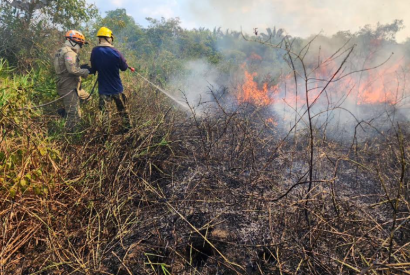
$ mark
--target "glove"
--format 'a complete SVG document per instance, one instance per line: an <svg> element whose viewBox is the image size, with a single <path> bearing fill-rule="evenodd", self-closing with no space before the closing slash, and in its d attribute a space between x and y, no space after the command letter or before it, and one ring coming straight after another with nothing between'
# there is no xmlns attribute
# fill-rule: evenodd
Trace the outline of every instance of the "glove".
<svg viewBox="0 0 410 275"><path fill-rule="evenodd" d="M90 100L91 96L90 98L90 94L83 89L81 89L77 91L78 96L81 100L86 102Z"/></svg>
<svg viewBox="0 0 410 275"><path fill-rule="evenodd" d="M89 69L87 70L91 71L91 67L87 64L84 64L79 67L82 69Z"/></svg>
<svg viewBox="0 0 410 275"><path fill-rule="evenodd" d="M90 74L91 74L95 75L95 71L93 71L91 67L87 64L84 64L79 67L82 69L87 69L89 73Z"/></svg>
<svg viewBox="0 0 410 275"><path fill-rule="evenodd" d="M135 68L131 67L127 67L132 71L130 72L135 72Z"/></svg>

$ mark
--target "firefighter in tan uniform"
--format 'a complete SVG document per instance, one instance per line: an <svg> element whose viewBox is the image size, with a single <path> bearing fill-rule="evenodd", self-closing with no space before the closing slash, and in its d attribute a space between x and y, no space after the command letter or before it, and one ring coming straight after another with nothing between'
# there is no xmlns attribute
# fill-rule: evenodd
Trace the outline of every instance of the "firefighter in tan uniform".
<svg viewBox="0 0 410 275"><path fill-rule="evenodd" d="M60 97L66 95L63 99L63 101L67 117L66 128L69 131L73 131L80 118L79 99L88 99L90 95L80 88L81 82L81 77L87 77L90 72L87 66L80 68L79 63L78 53L84 44L88 44L85 40L85 38L83 34L75 30L69 30L65 36L66 39L64 45L56 52L54 60L54 66L57 76L57 91Z"/></svg>

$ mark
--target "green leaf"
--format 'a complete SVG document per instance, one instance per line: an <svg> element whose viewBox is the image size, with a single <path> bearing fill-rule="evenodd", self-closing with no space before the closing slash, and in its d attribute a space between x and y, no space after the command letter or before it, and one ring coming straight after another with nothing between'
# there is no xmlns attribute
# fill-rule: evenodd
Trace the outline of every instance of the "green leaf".
<svg viewBox="0 0 410 275"><path fill-rule="evenodd" d="M4 163L4 162L6 158L5 152L1 151L0 152L0 163Z"/></svg>
<svg viewBox="0 0 410 275"><path fill-rule="evenodd" d="M28 183L25 179L21 179L20 181L20 185L23 189L27 188L28 184Z"/></svg>
<svg viewBox="0 0 410 275"><path fill-rule="evenodd" d="M38 177L42 176L42 171L39 169L38 169L34 171L35 175Z"/></svg>
<svg viewBox="0 0 410 275"><path fill-rule="evenodd" d="M43 147L38 147L38 150L41 156L45 156L47 153L47 149Z"/></svg>
<svg viewBox="0 0 410 275"><path fill-rule="evenodd" d="M9 193L10 197L13 198L15 197L17 190L14 186L10 188Z"/></svg>
<svg viewBox="0 0 410 275"><path fill-rule="evenodd" d="M33 190L36 195L40 195L41 193L41 187L36 185L36 186L33 187Z"/></svg>

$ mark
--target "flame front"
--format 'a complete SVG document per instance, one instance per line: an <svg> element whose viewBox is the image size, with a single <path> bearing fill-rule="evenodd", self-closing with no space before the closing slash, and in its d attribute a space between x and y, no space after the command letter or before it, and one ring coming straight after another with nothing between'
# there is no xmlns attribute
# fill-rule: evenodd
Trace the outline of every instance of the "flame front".
<svg viewBox="0 0 410 275"><path fill-rule="evenodd" d="M239 103L251 103L257 106L266 106L270 105L274 103L273 95L278 91L276 86L270 89L268 88L268 84L264 82L262 89L259 89L257 84L254 79L258 74L255 72L251 73L246 70L244 65L241 67L244 68L244 82L239 88L239 92L238 99Z"/></svg>
<svg viewBox="0 0 410 275"><path fill-rule="evenodd" d="M403 69L403 61L401 59L393 65L383 67L351 74L347 73L342 73L336 76L331 83L327 84L337 70L339 65L334 61L330 61L316 69L314 72L314 78L311 78L307 85L308 89L309 102L311 103L320 97L323 104L337 105L344 101L358 105L385 104L396 104L404 98L404 87L406 74ZM297 97L293 93L297 89L292 77L286 76L280 87L284 87L284 83L286 83L287 93L283 98L289 105L294 107L296 98L302 103L306 102L305 95L304 81L302 78L298 84L298 89L299 93ZM322 94L322 89L327 85L326 92Z"/></svg>
<svg viewBox="0 0 410 275"><path fill-rule="evenodd" d="M359 73L350 73L344 68L341 73L334 77L333 81L328 83L340 65L336 60L329 59L321 64L308 75L308 81L306 86L305 80L298 77L297 86L296 86L293 73L282 75L276 79L277 84L273 86L269 84L271 80L260 83L256 81L258 74L255 72L250 72L248 67L252 67L253 62L261 60L251 55L249 63L244 63L241 67L243 74L243 83L237 86L238 90L237 99L239 103L250 103L258 107L263 107L272 105L276 103L283 103L295 110L305 107L306 101L306 94L309 98L309 104L317 101L317 105L326 105L331 108L338 106L344 103L358 105L381 104L385 103L390 104L396 104L405 98L405 80L409 70L405 70L405 68L403 60L398 60L392 65L366 70L359 70L352 68L349 70L355 70ZM373 66L369 63L368 67ZM306 87L309 91L306 93ZM326 87L325 91L322 90Z"/></svg>

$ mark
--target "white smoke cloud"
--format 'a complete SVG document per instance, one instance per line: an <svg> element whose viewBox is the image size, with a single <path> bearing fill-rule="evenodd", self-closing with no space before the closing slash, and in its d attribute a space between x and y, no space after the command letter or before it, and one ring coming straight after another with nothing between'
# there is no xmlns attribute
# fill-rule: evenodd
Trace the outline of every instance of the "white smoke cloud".
<svg viewBox="0 0 410 275"><path fill-rule="evenodd" d="M347 0L343 1L303 0L241 0L233 2L226 0L207 0L203 1L188 1L187 9L191 13L186 13L186 16L195 18L198 25L211 28L219 26L239 31L241 27L250 34L255 27L262 29L275 26L283 28L293 36L305 37L323 31L323 34L331 35L339 31L350 30L354 33L367 24L375 25L379 22L383 24L390 23L396 19L404 20L404 25L410 25L410 12L408 0L394 0L388 2L384 0ZM397 39L403 41L410 36L410 28L406 28L398 34Z"/></svg>
<svg viewBox="0 0 410 275"><path fill-rule="evenodd" d="M174 95L181 99L188 101L189 105L193 107L200 105L200 109L206 108L213 99L210 91L218 88L221 82L219 81L221 74L219 70L214 66L205 60L199 59L197 60L192 60L185 63L183 72L171 80L170 85L173 91L179 91Z"/></svg>

